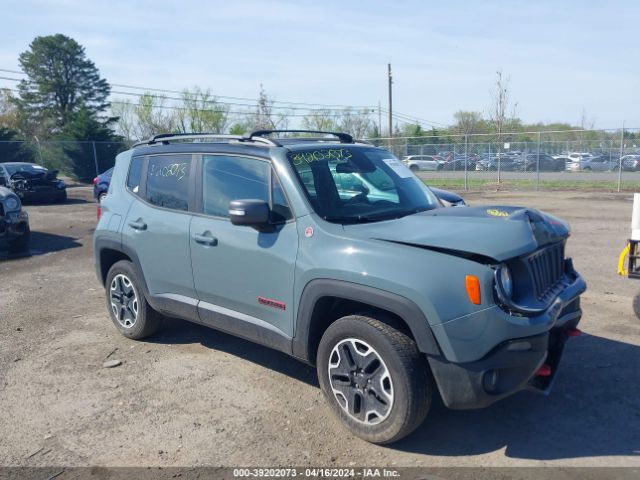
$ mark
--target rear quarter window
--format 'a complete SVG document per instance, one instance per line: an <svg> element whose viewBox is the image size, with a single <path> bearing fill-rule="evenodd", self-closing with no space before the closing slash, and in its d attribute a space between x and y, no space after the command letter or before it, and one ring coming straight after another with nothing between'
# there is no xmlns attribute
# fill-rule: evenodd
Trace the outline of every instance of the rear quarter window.
<svg viewBox="0 0 640 480"><path fill-rule="evenodd" d="M189 195L189 180L191 172L192 159L191 155L165 155L161 156L149 156L148 161L145 194L147 201L152 204L161 207L179 210L187 211L189 207L188 201Z"/></svg>
<svg viewBox="0 0 640 480"><path fill-rule="evenodd" d="M131 192L135 194L139 194L139 191L141 179L144 157L138 156L140 157L134 157L131 161L127 178L127 187Z"/></svg>

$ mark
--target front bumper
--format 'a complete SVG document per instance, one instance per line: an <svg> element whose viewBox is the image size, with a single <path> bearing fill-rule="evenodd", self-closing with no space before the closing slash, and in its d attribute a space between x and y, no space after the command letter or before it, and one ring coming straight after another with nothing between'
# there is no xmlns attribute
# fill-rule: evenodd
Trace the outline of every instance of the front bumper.
<svg viewBox="0 0 640 480"><path fill-rule="evenodd" d="M567 338L574 332L582 316L579 296L586 290L586 284L577 272L573 271L571 281L545 311L529 317L511 315L497 307L460 319L436 326L434 333L440 328L441 332L436 337L440 342L444 335L448 342L444 344L448 349L455 348L458 357L462 356L461 349L469 356L469 351L484 352L479 359L465 360L451 359L452 355L428 356L429 364L444 403L450 408L457 409L481 408L523 389L527 388L548 393L552 385ZM536 374L544 363L552 369L549 376L541 377ZM493 337L493 348L486 349L486 345Z"/></svg>
<svg viewBox="0 0 640 480"><path fill-rule="evenodd" d="M7 213L4 217L0 217L0 239L7 240L11 240L24 235L28 232L29 228L28 214L23 211L19 212L13 212Z"/></svg>
<svg viewBox="0 0 640 480"><path fill-rule="evenodd" d="M33 201L35 202L45 200L59 200L65 198L67 194L65 188L50 187L52 188L43 188L23 190L18 189L14 190L17 195L24 201Z"/></svg>

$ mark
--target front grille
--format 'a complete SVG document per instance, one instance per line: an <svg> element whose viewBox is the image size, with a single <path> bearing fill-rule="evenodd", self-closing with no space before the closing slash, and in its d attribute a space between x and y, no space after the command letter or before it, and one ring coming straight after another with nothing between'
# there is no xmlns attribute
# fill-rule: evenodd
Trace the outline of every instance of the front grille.
<svg viewBox="0 0 640 480"><path fill-rule="evenodd" d="M528 264L533 277L536 294L539 300L543 300L545 297L553 292L554 288L562 278L564 271L564 243L559 243L542 249L527 258Z"/></svg>

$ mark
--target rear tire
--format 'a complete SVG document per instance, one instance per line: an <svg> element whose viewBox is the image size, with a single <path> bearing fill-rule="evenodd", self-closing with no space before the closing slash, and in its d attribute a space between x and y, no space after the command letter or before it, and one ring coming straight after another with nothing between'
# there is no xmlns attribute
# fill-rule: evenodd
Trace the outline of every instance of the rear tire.
<svg viewBox="0 0 640 480"><path fill-rule="evenodd" d="M394 326L394 322L383 317L377 318L359 315L350 315L337 320L326 330L320 342L317 359L317 371L323 393L332 410L355 435L369 442L380 444L392 443L406 436L418 427L426 417L430 406L433 389L433 381L424 355L419 351L415 341L402 331Z"/></svg>
<svg viewBox="0 0 640 480"><path fill-rule="evenodd" d="M142 339L155 333L160 327L162 323L162 316L149 305L141 289L141 285L132 263L126 260L122 260L115 263L109 270L105 284L107 307L111 318L118 331L126 337L133 339Z"/></svg>
<svg viewBox="0 0 640 480"><path fill-rule="evenodd" d="M420 170L418 166L416 165L412 165L409 167L411 171L415 173L419 171Z"/></svg>

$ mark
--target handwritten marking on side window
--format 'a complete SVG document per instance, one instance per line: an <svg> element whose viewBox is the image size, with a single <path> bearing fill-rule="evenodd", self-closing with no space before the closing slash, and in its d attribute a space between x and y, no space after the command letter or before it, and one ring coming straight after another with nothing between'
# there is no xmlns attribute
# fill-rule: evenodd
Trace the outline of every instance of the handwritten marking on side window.
<svg viewBox="0 0 640 480"><path fill-rule="evenodd" d="M175 177L178 182L187 176L187 171L188 163L175 163L168 165L164 166L160 166L152 164L150 166L149 176L164 177Z"/></svg>

